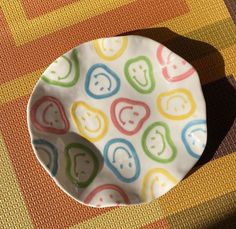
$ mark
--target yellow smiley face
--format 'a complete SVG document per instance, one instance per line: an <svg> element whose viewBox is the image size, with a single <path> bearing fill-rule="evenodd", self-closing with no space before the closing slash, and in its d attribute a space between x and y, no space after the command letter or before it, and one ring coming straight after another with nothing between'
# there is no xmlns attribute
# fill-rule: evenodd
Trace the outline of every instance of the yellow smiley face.
<svg viewBox="0 0 236 229"><path fill-rule="evenodd" d="M94 41L94 47L97 53L101 58L105 60L110 61L114 60L121 56L127 47L128 39L129 38L120 36L118 37L104 38L98 39Z"/></svg>
<svg viewBox="0 0 236 229"><path fill-rule="evenodd" d="M149 170L146 174L143 179L142 185L141 196L143 201L148 202L149 202L161 196L167 192L173 187L177 184L178 181L166 170L161 168L156 168Z"/></svg>
<svg viewBox="0 0 236 229"><path fill-rule="evenodd" d="M108 126L108 120L105 114L101 111L97 109L92 107L86 103L82 101L78 101L72 104L71 111L70 111L72 119L75 124L81 135L92 142L98 141L99 140L104 137L107 132Z"/></svg>
<svg viewBox="0 0 236 229"><path fill-rule="evenodd" d="M189 117L195 112L196 108L196 104L193 98L191 92L186 89L182 88L180 89L176 89L165 92L160 94L157 98L157 108L160 113L161 114L165 117L169 119L176 120L181 120L185 119Z"/></svg>

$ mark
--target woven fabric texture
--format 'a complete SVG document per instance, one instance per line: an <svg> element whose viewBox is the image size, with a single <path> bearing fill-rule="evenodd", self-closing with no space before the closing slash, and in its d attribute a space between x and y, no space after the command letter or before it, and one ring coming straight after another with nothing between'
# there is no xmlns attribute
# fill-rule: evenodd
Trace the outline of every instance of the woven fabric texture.
<svg viewBox="0 0 236 229"><path fill-rule="evenodd" d="M236 228L236 120L236 85L235 81L236 71L236 7L235 0L163 0L63 0L53 1L31 0L0 0L0 7L0 228L127 228ZM191 63L199 73L207 105L207 111L209 135L206 149L200 160L181 183L165 195L150 204L135 206L104 209L96 209L83 206L76 202L57 187L38 162L32 151L26 120L26 105L35 84L44 70L54 59L80 43L101 37L107 37L121 34L137 34L149 37L165 45Z"/></svg>

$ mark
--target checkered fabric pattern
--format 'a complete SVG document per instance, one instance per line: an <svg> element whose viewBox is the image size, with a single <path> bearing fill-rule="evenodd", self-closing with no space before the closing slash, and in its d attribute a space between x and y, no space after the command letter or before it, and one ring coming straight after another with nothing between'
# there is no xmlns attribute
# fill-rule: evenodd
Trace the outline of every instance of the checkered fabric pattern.
<svg viewBox="0 0 236 229"><path fill-rule="evenodd" d="M235 0L120 0L62 0L54 1L32 0L0 0L0 7L0 228L130 228L231 228L236 228L236 101L235 79L236 73L236 4ZM58 188L40 165L32 151L26 120L26 105L35 84L46 67L56 58L75 46L92 39L120 34L137 34L149 37L162 43L191 63L199 73L207 105L207 109L209 136L206 150L198 163L182 182L165 195L149 204L145 204L137 206L96 209L84 206L75 201Z"/></svg>

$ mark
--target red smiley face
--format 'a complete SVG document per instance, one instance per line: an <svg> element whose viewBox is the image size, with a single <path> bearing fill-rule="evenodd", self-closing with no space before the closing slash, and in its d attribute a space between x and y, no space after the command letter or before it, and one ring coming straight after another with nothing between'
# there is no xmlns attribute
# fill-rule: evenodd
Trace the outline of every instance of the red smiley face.
<svg viewBox="0 0 236 229"><path fill-rule="evenodd" d="M89 204L97 207L108 206L118 206L122 204L130 204L130 201L126 193L119 187L115 185L111 184L106 184L99 186L92 191L88 195L85 199L84 202L85 204Z"/></svg>
<svg viewBox="0 0 236 229"><path fill-rule="evenodd" d="M69 123L65 114L65 112L62 105L59 100L53 97L49 96L44 96L38 100L34 103L31 109L30 114L31 121L36 128L41 131L54 133L57 134L64 134L68 131L69 127Z"/></svg>
<svg viewBox="0 0 236 229"><path fill-rule="evenodd" d="M186 61L182 58L171 51L167 48L162 45L159 45L157 51L157 59L160 64L162 67L162 73L166 80L170 81L171 82L177 82L182 80L192 75L195 71L195 69Z"/></svg>
<svg viewBox="0 0 236 229"><path fill-rule="evenodd" d="M117 99L112 103L110 113L111 111L111 118L113 123L120 132L127 135L133 135L137 133L141 128L143 124L148 118L150 115L150 110L147 104L146 103L125 98L120 98L118 99Z"/></svg>

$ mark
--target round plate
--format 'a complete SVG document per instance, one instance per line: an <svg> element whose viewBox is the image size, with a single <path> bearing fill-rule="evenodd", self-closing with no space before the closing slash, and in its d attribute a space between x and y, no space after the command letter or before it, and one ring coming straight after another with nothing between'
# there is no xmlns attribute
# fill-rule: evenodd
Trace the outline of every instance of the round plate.
<svg viewBox="0 0 236 229"><path fill-rule="evenodd" d="M89 206L100 207L135 204L151 201L166 193L180 181L199 159L205 147L207 138L206 115L205 103L197 72L187 61L175 54L163 45L145 37L131 36L104 38L88 42L80 45L66 53L54 61L45 71L37 83L28 104L27 113L28 125L34 151L38 159L58 185L68 194L80 202Z"/></svg>

